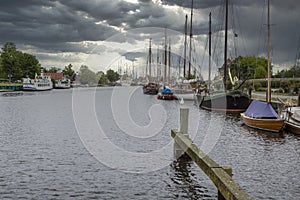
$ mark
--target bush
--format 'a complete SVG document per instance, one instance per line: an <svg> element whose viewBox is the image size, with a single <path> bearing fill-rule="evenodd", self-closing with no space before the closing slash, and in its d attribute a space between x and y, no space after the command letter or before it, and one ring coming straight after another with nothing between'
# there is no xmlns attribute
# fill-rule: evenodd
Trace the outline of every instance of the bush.
<svg viewBox="0 0 300 200"><path fill-rule="evenodd" d="M257 88L256 91L265 92L266 92L267 89L263 87L259 87L261 88Z"/></svg>

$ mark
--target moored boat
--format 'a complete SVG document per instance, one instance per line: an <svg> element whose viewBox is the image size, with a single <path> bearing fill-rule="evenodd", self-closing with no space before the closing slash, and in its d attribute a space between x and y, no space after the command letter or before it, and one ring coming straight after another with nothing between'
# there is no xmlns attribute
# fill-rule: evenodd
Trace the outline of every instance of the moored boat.
<svg viewBox="0 0 300 200"><path fill-rule="evenodd" d="M285 120L285 122L284 129L288 131L296 134L300 134L300 107L289 107L284 111L283 112L283 117Z"/></svg>
<svg viewBox="0 0 300 200"><path fill-rule="evenodd" d="M248 107L250 103L250 100L248 96L244 93L238 90L233 91L217 93L210 95L204 96L200 104L200 108L207 110L214 111L226 112L231 113L240 113L245 111Z"/></svg>
<svg viewBox="0 0 300 200"><path fill-rule="evenodd" d="M143 93L146 94L150 95L154 95L158 94L159 86L157 83L151 82L147 84L148 85L143 86Z"/></svg>
<svg viewBox="0 0 300 200"><path fill-rule="evenodd" d="M227 57L227 43L228 21L228 0L226 0L226 16L225 20L224 55L224 64L219 70L220 76L223 80L223 90L215 93L211 93L211 79L210 77L211 69L211 15L210 13L209 32L209 69L208 92L211 94L208 94L206 90L205 95L206 96L198 95L200 101L200 105L199 103L200 108L207 110L213 111L217 111L229 113L240 113L245 111L248 107L251 101L248 95L237 89L234 89L230 91L227 91L226 80L227 82L227 69L230 76L230 71L228 61L231 61Z"/></svg>
<svg viewBox="0 0 300 200"><path fill-rule="evenodd" d="M37 74L36 74L34 79L27 78L23 78L23 90L26 91L39 91L52 90L53 88L53 84L51 80L51 77L49 76L44 75L43 70L40 75L41 76L37 76Z"/></svg>
<svg viewBox="0 0 300 200"><path fill-rule="evenodd" d="M61 78L63 79L57 80L55 82L54 88L59 89L67 89L71 88L71 83L70 79L65 78Z"/></svg>
<svg viewBox="0 0 300 200"><path fill-rule="evenodd" d="M268 131L274 132L278 132L282 130L284 123L284 119L280 118L270 103L256 100L253 100L252 102L246 111L247 112L241 113L241 117L243 121L247 126L258 129Z"/></svg>
<svg viewBox="0 0 300 200"><path fill-rule="evenodd" d="M174 94L169 88L165 88L159 92L157 96L157 99L164 100L178 100L178 97L175 95Z"/></svg>
<svg viewBox="0 0 300 200"><path fill-rule="evenodd" d="M265 102L260 101L256 100L253 100L247 110L243 113L241 113L241 117L244 123L250 127L251 127L268 131L277 132L278 132L283 129L284 123L284 119L278 116L278 115L274 109L271 104L271 83L270 56L270 8L270 0L268 0L268 57L267 70L268 74L267 79L267 101Z"/></svg>

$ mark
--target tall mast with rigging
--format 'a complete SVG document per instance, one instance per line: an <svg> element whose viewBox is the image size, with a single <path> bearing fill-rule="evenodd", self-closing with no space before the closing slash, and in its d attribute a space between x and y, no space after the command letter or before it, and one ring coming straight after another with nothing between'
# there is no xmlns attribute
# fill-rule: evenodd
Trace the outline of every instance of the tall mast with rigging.
<svg viewBox="0 0 300 200"><path fill-rule="evenodd" d="M187 77L186 76L186 53L187 39L187 20L188 16L186 14L185 19L185 33L184 48L184 58L183 73L183 78Z"/></svg>
<svg viewBox="0 0 300 200"><path fill-rule="evenodd" d="M149 43L149 79L151 82L151 67L152 57L151 42L152 38L150 38Z"/></svg>
<svg viewBox="0 0 300 200"><path fill-rule="evenodd" d="M271 91L270 84L271 86L270 79L271 78L270 71L270 0L268 0L268 26L267 24L268 28L268 61L267 65L268 69L267 80L267 102L270 103L271 101Z"/></svg>
<svg viewBox="0 0 300 200"><path fill-rule="evenodd" d="M164 57L164 73L163 82L166 82L166 78L167 66L167 39L166 28L165 30L165 42Z"/></svg>
<svg viewBox="0 0 300 200"><path fill-rule="evenodd" d="M192 43L192 36L193 38L192 29L192 25L193 9L193 0L192 0L191 13L190 28L190 43L189 58L189 62L188 75L188 79L190 79L191 71L191 59Z"/></svg>
<svg viewBox="0 0 300 200"><path fill-rule="evenodd" d="M210 11L209 18L209 67L208 82L208 91L210 91L211 79L211 13Z"/></svg>
<svg viewBox="0 0 300 200"><path fill-rule="evenodd" d="M169 39L169 45L168 60L168 81L170 84L171 72L171 39Z"/></svg>
<svg viewBox="0 0 300 200"><path fill-rule="evenodd" d="M227 34L228 30L228 0L226 0L225 17L225 32L224 49L224 76L223 78L224 88L225 93L227 88L226 86L227 72L227 42L228 32Z"/></svg>

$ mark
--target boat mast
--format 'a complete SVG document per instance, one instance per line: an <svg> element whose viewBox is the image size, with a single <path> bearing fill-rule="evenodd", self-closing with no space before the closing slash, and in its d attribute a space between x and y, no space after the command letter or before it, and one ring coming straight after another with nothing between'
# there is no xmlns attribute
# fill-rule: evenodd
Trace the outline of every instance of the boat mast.
<svg viewBox="0 0 300 200"><path fill-rule="evenodd" d="M171 71L171 39L169 39L169 50L168 55L169 53L168 58L168 65L169 63L168 68L168 81L170 84L170 79L171 75L170 77Z"/></svg>
<svg viewBox="0 0 300 200"><path fill-rule="evenodd" d="M152 38L150 38L149 43L149 81L151 81L151 65L152 57L151 46L151 42Z"/></svg>
<svg viewBox="0 0 300 200"><path fill-rule="evenodd" d="M166 30L165 28L165 45L164 60L164 73L163 82L166 82L166 75L167 67L166 69L167 65L167 43L166 39L167 41Z"/></svg>
<svg viewBox="0 0 300 200"><path fill-rule="evenodd" d="M185 19L185 33L184 48L184 65L183 74L183 78L187 77L186 76L186 53L187 39L187 20L188 16L186 14Z"/></svg>
<svg viewBox="0 0 300 200"><path fill-rule="evenodd" d="M267 102L270 103L271 101L271 91L270 84L271 86L270 81L271 76L270 73L270 0L268 0L268 61L267 65L268 69L267 87Z"/></svg>
<svg viewBox="0 0 300 200"><path fill-rule="evenodd" d="M223 79L224 85L224 91L226 92L227 89L226 84L227 67L227 41L228 33L227 35L228 29L228 0L226 0L226 4L225 17L225 39L224 43L225 41L224 48L224 75Z"/></svg>
<svg viewBox="0 0 300 200"><path fill-rule="evenodd" d="M189 62L188 75L188 79L190 79L191 71L191 59L192 43L192 36L193 38L192 29L192 25L193 9L193 0L192 0L191 13L190 28L190 43L189 58Z"/></svg>
<svg viewBox="0 0 300 200"><path fill-rule="evenodd" d="M211 79L211 13L210 11L209 18L209 67L208 82L209 80L208 85L208 91L210 91Z"/></svg>
<svg viewBox="0 0 300 200"><path fill-rule="evenodd" d="M159 60L159 44L157 47L157 82L161 81L160 80L160 73Z"/></svg>

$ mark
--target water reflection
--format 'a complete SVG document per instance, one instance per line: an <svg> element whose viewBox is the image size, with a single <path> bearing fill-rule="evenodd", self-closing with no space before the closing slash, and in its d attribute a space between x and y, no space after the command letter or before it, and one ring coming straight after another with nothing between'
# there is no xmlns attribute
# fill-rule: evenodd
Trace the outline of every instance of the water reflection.
<svg viewBox="0 0 300 200"><path fill-rule="evenodd" d="M196 175L196 171L198 171L197 167L190 158L182 157L178 159L173 161L171 165L170 165L173 170L173 174L170 174L170 178L173 183L170 187L173 186L173 190L177 192L172 192L174 198L183 199L215 199L215 196L209 194L208 189L202 185L207 185L207 180L203 180L203 176L200 177Z"/></svg>

